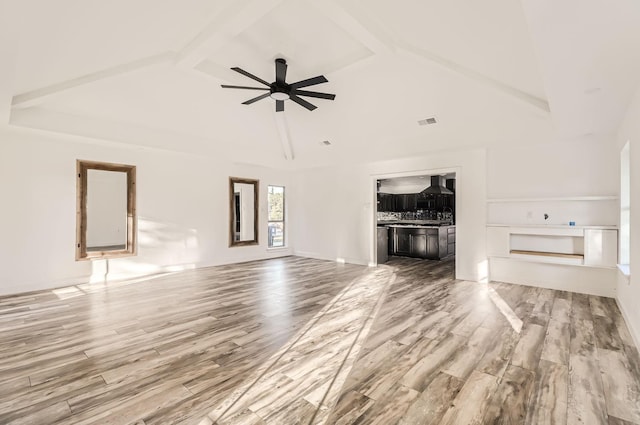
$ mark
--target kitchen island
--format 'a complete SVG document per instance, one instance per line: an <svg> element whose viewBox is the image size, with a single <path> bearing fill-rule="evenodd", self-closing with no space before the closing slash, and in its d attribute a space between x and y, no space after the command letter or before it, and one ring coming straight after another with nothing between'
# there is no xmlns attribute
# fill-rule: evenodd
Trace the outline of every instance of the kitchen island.
<svg viewBox="0 0 640 425"><path fill-rule="evenodd" d="M426 259L439 260L455 255L455 225L430 223L415 223L398 222L394 223L377 224L388 228L388 249L389 255L406 256Z"/></svg>

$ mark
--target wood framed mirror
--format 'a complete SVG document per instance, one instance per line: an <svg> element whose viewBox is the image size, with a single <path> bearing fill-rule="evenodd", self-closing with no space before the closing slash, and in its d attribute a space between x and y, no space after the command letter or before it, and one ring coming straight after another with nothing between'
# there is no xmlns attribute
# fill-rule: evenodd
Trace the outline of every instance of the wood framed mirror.
<svg viewBox="0 0 640 425"><path fill-rule="evenodd" d="M136 167L131 165L118 164L81 160L77 160L77 215L76 238L76 260L104 259L136 255L136 217Z"/></svg>
<svg viewBox="0 0 640 425"><path fill-rule="evenodd" d="M258 213L259 209L258 204L259 184L259 180L231 177L229 179L229 247L237 246L258 245Z"/></svg>

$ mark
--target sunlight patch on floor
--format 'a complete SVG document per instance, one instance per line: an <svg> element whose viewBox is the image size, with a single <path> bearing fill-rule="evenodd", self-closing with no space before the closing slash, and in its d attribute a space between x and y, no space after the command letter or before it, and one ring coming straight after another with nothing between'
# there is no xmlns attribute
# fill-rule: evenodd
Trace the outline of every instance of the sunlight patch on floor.
<svg viewBox="0 0 640 425"><path fill-rule="evenodd" d="M362 275L354 280L337 295L296 334L240 387L210 413L200 424L218 423L227 425L242 423L250 417L255 419L260 418L270 423L278 423L285 418L304 418L304 423L323 424L328 418L328 414L337 401L344 383L360 351L362 345L381 306L388 289L396 277L390 269L382 268L373 270L369 269Z"/></svg>
<svg viewBox="0 0 640 425"><path fill-rule="evenodd" d="M488 287L488 291L489 297L501 313L507 320L515 331L519 334L521 332L523 325L522 321L502 298L493 288Z"/></svg>

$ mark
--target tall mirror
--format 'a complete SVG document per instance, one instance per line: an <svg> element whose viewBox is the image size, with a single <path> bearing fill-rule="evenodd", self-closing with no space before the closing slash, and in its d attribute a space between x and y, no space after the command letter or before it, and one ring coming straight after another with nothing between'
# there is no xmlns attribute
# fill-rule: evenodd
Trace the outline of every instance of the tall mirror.
<svg viewBox="0 0 640 425"><path fill-rule="evenodd" d="M230 177L229 181L230 207L230 234L230 246L237 246L254 245L258 244L258 203L259 181L257 180Z"/></svg>
<svg viewBox="0 0 640 425"><path fill-rule="evenodd" d="M76 260L81 260L97 258L109 258L135 255L136 224L135 209L135 166L77 160L77 229Z"/></svg>

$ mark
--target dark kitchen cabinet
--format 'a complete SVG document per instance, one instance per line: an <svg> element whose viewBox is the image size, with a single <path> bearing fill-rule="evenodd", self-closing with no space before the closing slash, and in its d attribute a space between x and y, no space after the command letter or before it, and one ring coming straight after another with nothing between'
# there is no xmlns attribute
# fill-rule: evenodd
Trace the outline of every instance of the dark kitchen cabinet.
<svg viewBox="0 0 640 425"><path fill-rule="evenodd" d="M432 194L420 193L416 195L416 208L423 210L435 210L441 212L448 208L453 208L454 202L454 196L449 194Z"/></svg>
<svg viewBox="0 0 640 425"><path fill-rule="evenodd" d="M395 195L391 194L383 193L377 193L377 203L378 211L385 212L395 212Z"/></svg>
<svg viewBox="0 0 640 425"><path fill-rule="evenodd" d="M426 255L427 256L423 258L432 259L439 259L440 252L439 251L439 238L438 233L439 235L438 229L429 229L430 231L427 236L427 240Z"/></svg>
<svg viewBox="0 0 640 425"><path fill-rule="evenodd" d="M455 254L455 226L443 226L441 227L391 227L389 233L389 255L407 256L427 259L438 260Z"/></svg>
<svg viewBox="0 0 640 425"><path fill-rule="evenodd" d="M394 195L395 199L395 212L415 212L417 208L417 194L397 194L399 195Z"/></svg>
<svg viewBox="0 0 640 425"><path fill-rule="evenodd" d="M456 228L452 226L447 228L447 255L452 256L450 255L455 255L456 237Z"/></svg>
<svg viewBox="0 0 640 425"><path fill-rule="evenodd" d="M400 255L411 256L411 229L397 228L395 234L395 239L394 244L395 250L394 254Z"/></svg>
<svg viewBox="0 0 640 425"><path fill-rule="evenodd" d="M424 232L416 232L414 231L411 235L410 239L411 245L410 255L413 257L423 258L427 258L427 234Z"/></svg>
<svg viewBox="0 0 640 425"><path fill-rule="evenodd" d="M429 206L429 195L422 192L417 194L416 199L416 205L417 209L424 210L430 209Z"/></svg>

